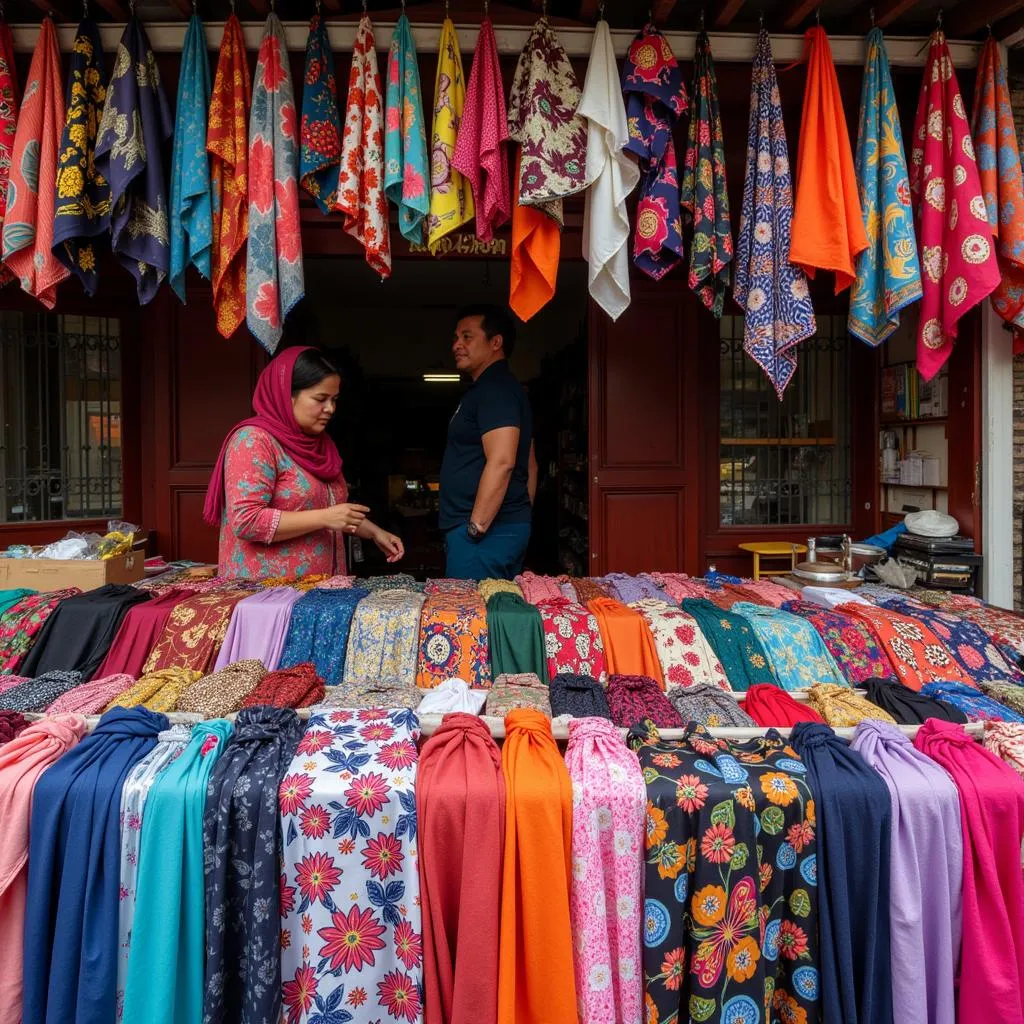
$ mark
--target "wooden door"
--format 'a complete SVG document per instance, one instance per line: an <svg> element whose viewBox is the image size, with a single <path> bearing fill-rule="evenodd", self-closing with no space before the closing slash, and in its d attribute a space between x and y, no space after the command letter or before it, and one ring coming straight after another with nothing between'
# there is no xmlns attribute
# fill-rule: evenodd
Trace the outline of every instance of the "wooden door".
<svg viewBox="0 0 1024 1024"><path fill-rule="evenodd" d="M696 311L692 297L682 282L633 282L633 303L615 324L593 304L590 316L589 402L590 542L592 575L652 570L698 572L699 447L697 439Z"/></svg>

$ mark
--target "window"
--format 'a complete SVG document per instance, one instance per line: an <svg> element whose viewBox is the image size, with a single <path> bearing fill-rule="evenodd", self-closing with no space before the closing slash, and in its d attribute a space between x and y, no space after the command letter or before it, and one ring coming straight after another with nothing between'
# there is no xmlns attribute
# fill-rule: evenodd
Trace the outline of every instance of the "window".
<svg viewBox="0 0 1024 1024"><path fill-rule="evenodd" d="M762 369L743 351L743 316L721 317L720 369L720 524L726 526L821 524L848 524L851 511L850 455L849 341L845 315L817 317L818 334L797 346L798 367L781 403Z"/></svg>
<svg viewBox="0 0 1024 1024"><path fill-rule="evenodd" d="M0 314L0 475L0 522L116 517L122 513L120 324L117 319L32 313L4 312Z"/></svg>

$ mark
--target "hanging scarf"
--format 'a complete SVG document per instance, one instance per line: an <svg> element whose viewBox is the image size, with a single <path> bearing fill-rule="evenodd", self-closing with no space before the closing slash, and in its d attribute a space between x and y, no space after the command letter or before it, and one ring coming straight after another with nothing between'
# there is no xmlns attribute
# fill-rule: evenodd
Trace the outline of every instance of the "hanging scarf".
<svg viewBox="0 0 1024 1024"><path fill-rule="evenodd" d="M623 68L622 79L630 136L626 150L638 156L641 173L641 197L637 208L633 259L637 267L658 281L683 259L678 171L673 134L676 121L689 106L681 70L664 36L649 22L632 42Z"/></svg>
<svg viewBox="0 0 1024 1024"><path fill-rule="evenodd" d="M344 216L344 230L364 247L367 264L383 278L389 277L391 272L391 251L387 199L384 193L384 117L382 95L372 22L365 13L360 21L354 44L346 107L337 197L338 207Z"/></svg>
<svg viewBox="0 0 1024 1024"><path fill-rule="evenodd" d="M53 215L60 141L65 115L61 83L61 60L53 18L44 18L30 67L25 95L18 116L10 167L2 242L3 261L10 273L19 279L22 289L51 309L56 305L56 286L69 276L69 271L52 253L54 221Z"/></svg>
<svg viewBox="0 0 1024 1024"><path fill-rule="evenodd" d="M561 199L539 206L525 205L517 194L514 199L512 222L512 245L509 305L519 319L526 322L554 297L560 253L562 218ZM522 161L522 148L516 158L517 175Z"/></svg>
<svg viewBox="0 0 1024 1024"><path fill-rule="evenodd" d="M66 117L59 150L58 174L54 213L53 253L60 262L79 278L86 293L93 297L98 286L98 252L93 242L110 231L111 204L109 183L96 170L94 158L98 129L107 92L105 58L98 27L91 18L86 18L79 24L71 54L66 101Z"/></svg>
<svg viewBox="0 0 1024 1024"><path fill-rule="evenodd" d="M428 225L428 243L432 253L437 254L439 240L470 220L474 214L473 196L469 181L453 167L452 163L465 104L466 88L457 35L453 22L447 16L442 24L435 87L431 144L431 187Z"/></svg>
<svg viewBox="0 0 1024 1024"><path fill-rule="evenodd" d="M499 56L493 26L486 16L481 24L467 89L462 122L460 126L452 163L453 168L462 174L470 184L476 215L476 235L483 242L491 242L495 229L507 222L513 210L505 148L508 137L508 127Z"/></svg>
<svg viewBox="0 0 1024 1024"><path fill-rule="evenodd" d="M242 30L236 15L232 13L225 24L211 98L207 131L207 150L210 155L210 171L212 206L212 272L213 300L218 330L224 338L231 337L245 319L246 265L242 253L248 234L248 121L251 98L251 85Z"/></svg>
<svg viewBox="0 0 1024 1024"><path fill-rule="evenodd" d="M972 121L972 131L982 192L992 233L997 240L996 253L1001 276L1000 284L991 294L992 307L1006 323L1014 325L1015 352L1022 346L1024 326L1024 184L1016 131L1005 70L1001 63L998 43L990 37L980 55Z"/></svg>
<svg viewBox="0 0 1024 1024"><path fill-rule="evenodd" d="M339 166L341 157L340 124L333 56L326 25L319 13L315 13L310 23L306 47L304 86L302 100L300 179L303 187L315 200L322 213L328 214L336 208Z"/></svg>
<svg viewBox="0 0 1024 1024"><path fill-rule="evenodd" d="M813 279L818 269L835 273L835 294L849 287L855 279L856 258L868 245L857 189L857 181L842 100L828 36L823 28L815 26L805 32L805 50L808 66L799 140L796 197L789 257Z"/></svg>
<svg viewBox="0 0 1024 1024"><path fill-rule="evenodd" d="M117 709L104 715L95 730L39 778L34 791L30 832L27 905L25 932L24 1019L36 1022L85 1022L115 1019L117 977L120 839L119 816L122 786L132 767L154 748L159 733L169 727L166 716L143 709ZM87 972L81 970L82 961L90 964Z"/></svg>
<svg viewBox="0 0 1024 1024"><path fill-rule="evenodd" d="M283 333L284 319L304 294L304 283L297 185L299 134L283 26L273 11L267 17L258 55L249 131L249 241L247 253L246 319L251 333L273 355Z"/></svg>
<svg viewBox="0 0 1024 1024"><path fill-rule="evenodd" d="M392 37L388 60L385 123L385 191L388 198L397 208L400 232L410 242L421 244L423 239L423 221L429 211L430 202L427 182L428 156L416 50L409 21L403 12L396 24Z"/></svg>
<svg viewBox="0 0 1024 1024"><path fill-rule="evenodd" d="M716 80L708 34L702 31L697 36L691 99L693 106L689 123L688 146L685 159L680 201L693 226L688 284L708 310L720 320L730 276L728 266L734 254L729 214L725 156Z"/></svg>
<svg viewBox="0 0 1024 1024"><path fill-rule="evenodd" d="M17 75L12 34L8 22L0 20L0 229L2 229L7 205L8 185L17 125L19 100ZM5 266L0 265L0 286L8 282L14 277Z"/></svg>
<svg viewBox="0 0 1024 1024"><path fill-rule="evenodd" d="M917 338L917 369L928 382L950 357L961 317L999 286L1000 275L966 115L946 37L939 28L931 36L915 123L910 185L916 201L923 280L923 294Z"/></svg>
<svg viewBox="0 0 1024 1024"><path fill-rule="evenodd" d="M205 992L202 1018L209 1021L278 1022L282 1003L281 968L281 925L279 910L285 892L281 889L278 791L305 729L294 711L261 707L239 711L234 731L210 777L203 819L203 849L205 869Z"/></svg>
<svg viewBox="0 0 1024 1024"><path fill-rule="evenodd" d="M868 246L857 259L857 275L851 292L848 325L850 333L873 347L883 343L899 326L901 309L922 297L922 286L899 115L882 30L875 28L866 37L867 52L861 97L856 162L858 188Z"/></svg>
<svg viewBox="0 0 1024 1024"><path fill-rule="evenodd" d="M170 285L179 299L185 302L185 273L191 263L205 279L210 279L213 238L211 182L206 136L211 94L209 63L204 28L198 15L193 14L189 22L183 47L178 87L178 99L172 158L170 221Z"/></svg>
<svg viewBox="0 0 1024 1024"><path fill-rule="evenodd" d="M167 193L164 177L164 145L173 135L173 119L160 78L156 58L140 19L132 16L118 46L95 151L97 170L110 182L112 209L112 250L122 264L135 277L140 305L150 302L169 271L170 250Z"/></svg>
<svg viewBox="0 0 1024 1024"><path fill-rule="evenodd" d="M608 23L602 19L597 25L578 113L587 123L586 191L583 233L583 252L588 264L589 289L591 296L614 321L630 304L628 257L629 220L626 202L641 177L636 162L624 153L629 140L629 130L613 45Z"/></svg>

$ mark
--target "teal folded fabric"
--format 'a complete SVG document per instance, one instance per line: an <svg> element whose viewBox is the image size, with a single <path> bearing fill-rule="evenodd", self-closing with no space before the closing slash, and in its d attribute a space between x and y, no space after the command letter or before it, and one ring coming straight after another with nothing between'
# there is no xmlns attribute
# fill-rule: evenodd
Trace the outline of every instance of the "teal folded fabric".
<svg viewBox="0 0 1024 1024"><path fill-rule="evenodd" d="M0 615L2 615L20 601L27 597L35 595L36 591L29 589L11 589L9 590L0 590Z"/></svg>

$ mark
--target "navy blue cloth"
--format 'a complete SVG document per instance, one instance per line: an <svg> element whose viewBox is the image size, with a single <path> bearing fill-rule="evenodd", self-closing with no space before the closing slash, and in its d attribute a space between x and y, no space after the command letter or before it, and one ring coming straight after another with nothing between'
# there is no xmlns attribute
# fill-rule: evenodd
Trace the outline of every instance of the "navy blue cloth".
<svg viewBox="0 0 1024 1024"><path fill-rule="evenodd" d="M262 706L239 711L234 731L212 773L207 792L203 823L206 913L206 946L204 1024L275 1024L281 1019L280 926L280 833L278 815L278 791L306 728L293 710Z"/></svg>
<svg viewBox="0 0 1024 1024"><path fill-rule="evenodd" d="M326 685L337 685L342 683L349 632L356 606L369 593L366 589L354 588L313 590L308 592L293 605L288 631L279 666L283 670L305 662L312 662Z"/></svg>
<svg viewBox="0 0 1024 1024"><path fill-rule="evenodd" d="M790 741L808 769L808 780L815 799L819 848L818 867L822 1020L833 1024L893 1024L892 971L890 956L890 842L892 822L891 798L887 786L866 761L826 725L802 721L793 728Z"/></svg>
<svg viewBox="0 0 1024 1024"><path fill-rule="evenodd" d="M465 525L458 526L448 531L446 538L446 578L469 580L498 579L511 580L523 571L531 530L530 522L497 524L492 525L483 536L475 540L469 536Z"/></svg>
<svg viewBox="0 0 1024 1024"><path fill-rule="evenodd" d="M502 427L519 427L520 433L516 460L504 499L495 520L495 524L530 523L531 507L528 490L529 453L532 440L532 413L525 390L511 372L504 358L487 368L469 388L450 422L447 443L440 474L440 508L439 525L443 531L469 522L486 461L482 439L485 434Z"/></svg>
<svg viewBox="0 0 1024 1024"><path fill-rule="evenodd" d="M167 716L140 707L131 709L117 708L105 714L94 731L43 773L34 789L31 819L25 927L23 1020L39 1024L108 1024L115 1019L117 981L120 845L120 805L122 785L133 766L155 747L159 733L169 727Z"/></svg>

